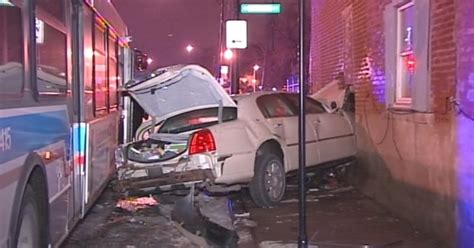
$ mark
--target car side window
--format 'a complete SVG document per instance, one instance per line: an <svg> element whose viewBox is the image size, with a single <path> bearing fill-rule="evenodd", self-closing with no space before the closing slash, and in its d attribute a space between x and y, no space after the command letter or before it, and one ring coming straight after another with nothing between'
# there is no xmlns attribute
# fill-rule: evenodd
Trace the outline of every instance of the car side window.
<svg viewBox="0 0 474 248"><path fill-rule="evenodd" d="M286 101L276 94L273 94L269 95L264 95L258 98L257 100L257 104L260 110L264 116L266 118L270 118L287 117L296 115L296 114Z"/></svg>
<svg viewBox="0 0 474 248"><path fill-rule="evenodd" d="M309 97L305 97L305 110L306 114L317 114L326 113L326 111L320 102L317 101ZM295 94L288 94L284 96L286 96L295 109L299 110L299 95Z"/></svg>

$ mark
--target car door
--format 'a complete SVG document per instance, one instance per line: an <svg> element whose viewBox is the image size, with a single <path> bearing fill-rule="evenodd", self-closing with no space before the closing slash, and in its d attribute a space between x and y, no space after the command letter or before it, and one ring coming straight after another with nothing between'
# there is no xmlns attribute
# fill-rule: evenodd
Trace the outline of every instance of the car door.
<svg viewBox="0 0 474 248"><path fill-rule="evenodd" d="M321 155L321 162L326 162L349 157L355 155L356 148L355 139L353 128L348 118L341 112L337 111L333 113L324 113L318 114L313 126L316 133Z"/></svg>
<svg viewBox="0 0 474 248"><path fill-rule="evenodd" d="M310 101L310 98L306 97L305 103L305 107L306 147L306 162L307 166L315 165L320 163L320 149L317 142L317 134L315 129L315 125L318 121L318 115L326 112L320 103L315 101ZM299 95L295 94L283 94L288 100L295 110L296 113L300 112L299 111ZM298 113L293 118L293 120L296 124L296 129L295 136L290 138L297 144L299 140L298 133Z"/></svg>
<svg viewBox="0 0 474 248"><path fill-rule="evenodd" d="M299 165L298 150L299 145L298 124L298 113L297 108L293 102L291 94L286 94L277 94L265 95L259 98L257 101L262 112L265 117L268 124L274 134L279 136L283 142L289 169L292 170L297 169ZM306 122L306 148L308 152L306 154L306 166L316 164L319 159L319 154L316 148L316 136L308 122Z"/></svg>

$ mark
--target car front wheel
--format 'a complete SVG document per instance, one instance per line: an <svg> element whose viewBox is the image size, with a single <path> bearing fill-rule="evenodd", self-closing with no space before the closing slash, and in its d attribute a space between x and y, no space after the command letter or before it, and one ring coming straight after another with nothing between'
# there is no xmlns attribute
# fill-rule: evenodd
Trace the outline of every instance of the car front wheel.
<svg viewBox="0 0 474 248"><path fill-rule="evenodd" d="M254 176L249 186L250 195L257 206L264 208L273 207L281 201L285 192L286 182L285 171L281 159L277 156L273 154L265 154L257 158Z"/></svg>

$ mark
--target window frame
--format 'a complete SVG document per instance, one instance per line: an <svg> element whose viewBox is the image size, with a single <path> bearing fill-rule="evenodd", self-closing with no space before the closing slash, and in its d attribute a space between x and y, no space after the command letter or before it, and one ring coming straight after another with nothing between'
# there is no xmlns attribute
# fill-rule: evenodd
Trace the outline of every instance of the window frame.
<svg viewBox="0 0 474 248"><path fill-rule="evenodd" d="M280 118L284 118L296 116L298 115L298 113L294 108L294 107L290 101L285 97L281 94L267 94L259 96L256 100L256 104L260 112L264 117L266 119ZM287 109L292 112L291 113L280 116L278 116L274 115L267 110L270 109L265 107L268 102L267 98L270 98L270 100L272 100L271 98L281 100L287 107Z"/></svg>
<svg viewBox="0 0 474 248"><path fill-rule="evenodd" d="M24 96L25 88L27 77L25 73L27 60L26 62L25 57L25 50L23 45L20 46L21 50L19 56L20 56L21 72L21 84L18 92L6 93L2 93L0 90L0 102L12 102L21 101ZM26 38L25 33L23 28L24 26L24 20L23 7L21 2L14 1L14 6L10 7L10 6L4 8L15 8L19 11L20 25L20 31L16 33L20 35L21 44L23 44ZM6 42L6 47L8 44ZM7 48L8 51L8 46Z"/></svg>
<svg viewBox="0 0 474 248"><path fill-rule="evenodd" d="M97 117L106 115L109 111L108 112L109 107L108 92L109 89L108 84L108 53L107 48L108 30L107 26L100 21L98 16L94 12L93 23L93 86L94 116ZM96 69L97 63L97 53L98 55L97 48L97 35L102 35L103 37L103 48L104 50L102 56L104 56L105 64L105 75L104 75L106 91L105 92L105 105L98 107L97 102L97 67ZM102 29L99 34L97 29Z"/></svg>
<svg viewBox="0 0 474 248"><path fill-rule="evenodd" d="M432 4L430 0L393 0L386 5L383 14L384 21L383 32L384 43L385 89L385 107L405 110L411 110L424 113L429 113L432 111L431 66L431 35ZM413 28L415 38L413 42L413 57L415 58L416 64L413 70L413 76L411 88L411 104L403 104L397 103L397 94L398 60L399 56L398 51L398 9L411 2L414 2L414 19Z"/></svg>
<svg viewBox="0 0 474 248"><path fill-rule="evenodd" d="M415 8L414 0L408 0L403 3L397 7L396 25L397 37L396 42L397 40L396 51L397 57L396 72L397 72L395 84L395 100L394 105L397 107L411 107L412 105L413 91L413 87L410 87L410 97L402 97L402 90L404 82L403 80L404 74L402 69L405 65L405 58L409 56L414 56L413 48L411 51L402 51L402 46L401 42L400 42L404 35L404 31L402 25L403 12L409 8ZM416 29L413 31L416 32ZM416 19L416 15L414 18ZM414 75L411 76L414 77Z"/></svg>
<svg viewBox="0 0 474 248"><path fill-rule="evenodd" d="M44 22L44 24L57 31L64 35L65 41L65 55L64 59L65 65L65 74L64 79L66 83L66 92L43 92L39 90L38 83L38 77L37 72L39 65L37 61L39 52L34 33L33 32L32 42L35 46L35 53L34 57L35 61L33 70L36 70L35 74L34 83L36 86L33 90L40 100L42 99L55 98L66 98L71 91L70 72L71 63L70 62L70 58L68 58L69 46L69 35L67 31L67 16L66 14L68 6L65 2L63 8L64 16L64 20L62 21L58 19L53 15L52 15L42 8L35 2L33 6L35 11L33 19L33 25L35 25L37 20L40 20Z"/></svg>

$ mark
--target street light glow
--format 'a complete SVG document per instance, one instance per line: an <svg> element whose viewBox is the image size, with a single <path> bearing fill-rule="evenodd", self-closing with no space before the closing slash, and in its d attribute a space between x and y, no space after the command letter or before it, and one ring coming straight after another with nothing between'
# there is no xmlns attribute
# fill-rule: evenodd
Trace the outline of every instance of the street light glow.
<svg viewBox="0 0 474 248"><path fill-rule="evenodd" d="M154 60L150 58L146 58L148 59L146 60L147 64L151 64L153 61Z"/></svg>
<svg viewBox="0 0 474 248"><path fill-rule="evenodd" d="M233 54L232 50L228 49L226 50L225 50L224 54L224 58L228 60L232 59L233 55Z"/></svg>
<svg viewBox="0 0 474 248"><path fill-rule="evenodd" d="M188 53L193 52L191 51L195 48L191 45L187 45L186 48L186 49Z"/></svg>
<svg viewBox="0 0 474 248"><path fill-rule="evenodd" d="M255 71L259 70L260 66L256 64L253 66L253 70Z"/></svg>

